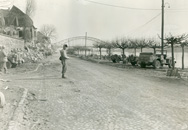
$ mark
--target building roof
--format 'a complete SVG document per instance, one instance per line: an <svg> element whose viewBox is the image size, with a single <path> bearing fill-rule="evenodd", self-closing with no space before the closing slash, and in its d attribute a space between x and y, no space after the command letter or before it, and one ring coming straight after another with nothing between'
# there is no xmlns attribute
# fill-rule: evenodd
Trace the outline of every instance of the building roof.
<svg viewBox="0 0 188 130"><path fill-rule="evenodd" d="M9 22L10 26L14 21L16 16L18 18L19 22L19 26L21 26L32 27L33 25L33 21L28 15L23 12L18 8L15 6L13 6L10 11L9 16L10 17Z"/></svg>
<svg viewBox="0 0 188 130"><path fill-rule="evenodd" d="M38 29L36 27L35 28L33 24L33 20L26 14L18 8L15 6L11 6L13 7L9 10L10 9L4 10L6 9L0 9L0 18L3 17L1 18L6 18L6 25L8 26L12 25L22 27L33 27L34 29Z"/></svg>

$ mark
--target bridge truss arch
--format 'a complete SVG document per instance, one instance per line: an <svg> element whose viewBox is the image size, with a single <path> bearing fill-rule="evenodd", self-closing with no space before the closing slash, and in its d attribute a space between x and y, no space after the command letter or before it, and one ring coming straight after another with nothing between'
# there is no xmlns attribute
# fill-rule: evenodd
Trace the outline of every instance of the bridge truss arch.
<svg viewBox="0 0 188 130"><path fill-rule="evenodd" d="M53 44L56 46L61 46L62 48L63 44L69 44L67 45L72 47L75 46L85 46L85 41L86 39L87 41L86 47L92 47L93 45L93 43L105 43L105 41L101 40L100 39L88 36L87 37L85 36L76 36L78 37L73 37L62 40ZM84 42L81 44L71 44L71 42L76 41L78 40L84 40ZM90 43L88 43L88 41L92 42L92 44Z"/></svg>

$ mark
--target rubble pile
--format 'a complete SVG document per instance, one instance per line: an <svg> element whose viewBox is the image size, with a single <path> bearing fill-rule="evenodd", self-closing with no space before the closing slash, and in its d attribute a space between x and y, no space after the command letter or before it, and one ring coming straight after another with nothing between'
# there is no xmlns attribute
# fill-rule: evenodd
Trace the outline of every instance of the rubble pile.
<svg viewBox="0 0 188 130"><path fill-rule="evenodd" d="M41 49L36 47L32 47L28 46L30 47L26 47L23 49L16 49L10 50L12 51L8 54L8 58L7 67L10 68L14 68L20 65L20 64L27 63L35 63L40 61L46 57L52 54L52 49Z"/></svg>

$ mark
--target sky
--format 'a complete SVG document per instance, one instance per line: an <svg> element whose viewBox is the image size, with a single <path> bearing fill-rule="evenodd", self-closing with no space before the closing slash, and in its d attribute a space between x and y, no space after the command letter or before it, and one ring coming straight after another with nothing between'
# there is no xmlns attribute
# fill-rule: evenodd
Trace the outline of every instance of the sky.
<svg viewBox="0 0 188 130"><path fill-rule="evenodd" d="M57 30L58 36L57 41L59 41L70 37L81 36L85 35L85 32L87 32L88 36L95 37L104 40L111 40L118 37L150 37L157 37L161 32L161 6L162 0L36 0L37 9L33 17L34 24L40 31L40 27L45 24L51 24L55 26ZM188 0L165 0L165 35L171 33L175 35L179 35L183 33L188 33ZM14 5L15 5L24 11L25 9L25 0L12 0ZM129 7L135 9L128 9L124 7ZM111 5L117 6L113 8ZM139 10L141 9L147 9L145 10ZM1 1L7 1L5 0L0 0ZM105 4L110 6L103 5Z"/></svg>

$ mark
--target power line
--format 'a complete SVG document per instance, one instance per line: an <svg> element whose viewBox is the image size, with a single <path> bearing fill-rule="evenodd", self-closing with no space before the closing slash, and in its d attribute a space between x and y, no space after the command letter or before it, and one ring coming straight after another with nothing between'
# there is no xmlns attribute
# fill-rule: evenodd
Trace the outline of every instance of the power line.
<svg viewBox="0 0 188 130"><path fill-rule="evenodd" d="M144 8L140 8L128 7L115 5L107 4L93 1L89 0L85 0L85 1L96 4L101 5L108 6L112 7L121 8L132 10L156 10L154 11L158 10L162 10L160 9L151 9L147 8L149 9Z"/></svg>
<svg viewBox="0 0 188 130"><path fill-rule="evenodd" d="M141 28L142 28L154 20L162 14L160 13L158 14L154 17L144 24L138 27L131 31L126 35L128 35L132 33Z"/></svg>
<svg viewBox="0 0 188 130"><path fill-rule="evenodd" d="M153 11L151 10L155 11L160 10L162 9L158 9L146 8L139 8L129 7L116 5L108 4L94 1L90 0L83 0L94 4L95 4L107 6L111 7L120 8L132 10L140 10ZM188 8L183 8L185 9L168 9L168 11L188 11Z"/></svg>

